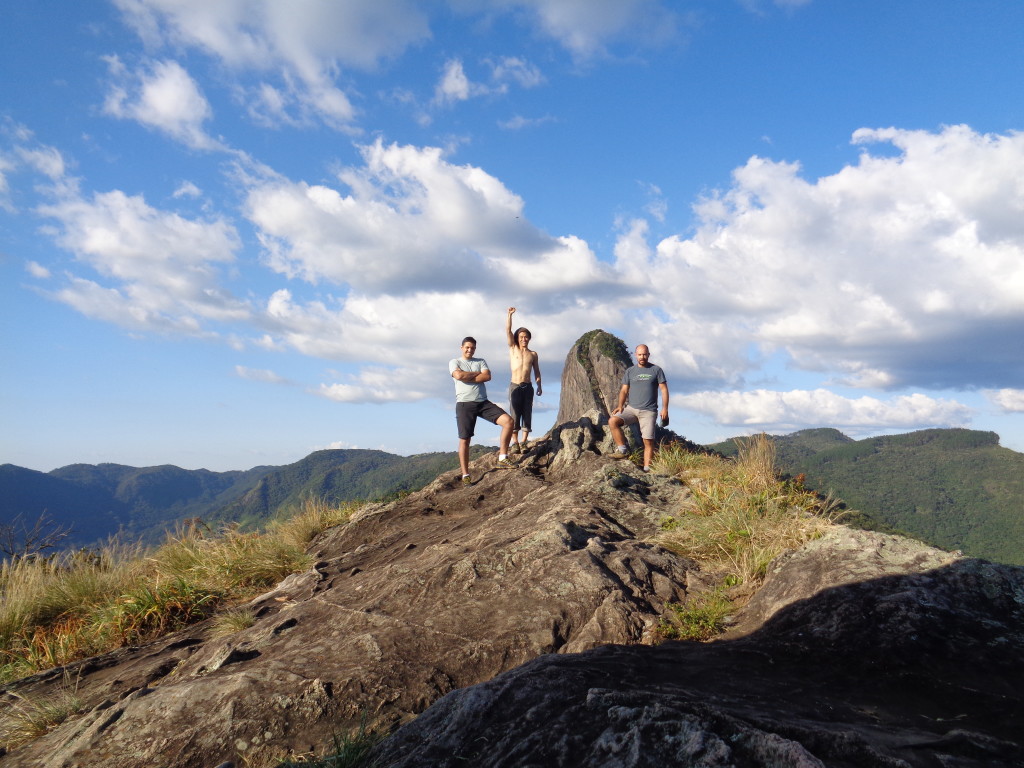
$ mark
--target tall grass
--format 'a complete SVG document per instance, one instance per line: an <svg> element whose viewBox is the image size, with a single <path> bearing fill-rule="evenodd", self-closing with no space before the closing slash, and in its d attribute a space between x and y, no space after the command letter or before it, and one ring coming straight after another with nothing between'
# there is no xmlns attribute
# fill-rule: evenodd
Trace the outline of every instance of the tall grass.
<svg viewBox="0 0 1024 768"><path fill-rule="evenodd" d="M700 562L709 570L722 572L731 584L757 584L765 575L769 564L775 557L823 534L832 521L836 506L834 502L825 500L795 484L782 481L776 472L774 443L764 433L740 440L736 460L687 452L676 444L662 448L655 460L657 471L678 476L689 488L691 496L660 537L665 546Z"/></svg>
<svg viewBox="0 0 1024 768"><path fill-rule="evenodd" d="M126 645L140 643L195 622L252 597L287 575L310 567L312 558L304 550L315 535L329 527L346 522L358 505L333 506L318 498L308 499L295 515L272 522L265 532L244 532L233 526L216 533L196 521L180 527L152 553L112 543L94 552L67 553L49 558L24 558L0 562L0 683Z"/></svg>

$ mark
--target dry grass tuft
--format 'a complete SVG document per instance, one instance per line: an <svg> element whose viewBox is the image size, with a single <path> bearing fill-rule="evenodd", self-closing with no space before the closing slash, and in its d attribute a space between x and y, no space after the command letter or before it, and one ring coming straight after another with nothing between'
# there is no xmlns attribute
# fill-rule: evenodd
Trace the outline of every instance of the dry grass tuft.
<svg viewBox="0 0 1024 768"><path fill-rule="evenodd" d="M762 580L769 564L775 557L820 536L831 523L836 504L818 497L794 484L781 481L775 468L774 443L764 434L742 440L736 461L702 454L679 455L679 450L668 451L662 471L669 469L687 484L692 494L686 506L659 537L666 547L699 561L709 570L723 572L731 584L756 584Z"/></svg>
<svg viewBox="0 0 1024 768"><path fill-rule="evenodd" d="M266 532L244 532L233 526L216 533L196 520L181 527L152 553L111 543L97 551L69 553L48 558L24 558L0 562L0 683L130 644L140 643L208 617L250 598L292 573L309 568L313 561L304 548L321 530L348 521L357 505L331 506L321 499L309 500L295 517L273 522ZM236 616L225 620L237 623L243 620Z"/></svg>

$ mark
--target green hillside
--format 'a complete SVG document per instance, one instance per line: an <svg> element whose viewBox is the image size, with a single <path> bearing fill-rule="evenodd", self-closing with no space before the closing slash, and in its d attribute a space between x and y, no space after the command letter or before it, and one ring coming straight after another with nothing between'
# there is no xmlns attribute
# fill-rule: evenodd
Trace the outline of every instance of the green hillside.
<svg viewBox="0 0 1024 768"><path fill-rule="evenodd" d="M835 430L818 428L775 437L779 469L790 475L805 474L807 486L823 493L831 492L864 516L853 520L865 527L899 531L939 547L1008 564L1024 565L1024 454L1001 447L996 433L959 429L934 429L855 441ZM733 440L713 447L728 455L736 452Z"/></svg>
<svg viewBox="0 0 1024 768"><path fill-rule="evenodd" d="M251 490L216 512L212 519L219 521L232 521L250 527L263 523L281 511L286 512L295 510L310 496L322 497L330 503L381 498L394 494L418 489L435 479L439 474L457 467L457 458L453 452L428 453L405 457L374 450L352 449L319 450L296 463L274 469L263 476ZM472 446L471 459L494 449L482 446Z"/></svg>
<svg viewBox="0 0 1024 768"><path fill-rule="evenodd" d="M114 535L149 545L160 543L166 532L185 519L198 518L216 526L236 522L248 527L259 526L280 512L299 506L305 498L312 496L335 502L375 499L422 487L443 472L459 466L455 452L438 452L405 457L374 450L347 449L318 451L297 462L283 467L262 466L242 471L218 472L184 469L169 465L139 468L115 464L74 464L45 473L8 464L0 466L0 525L22 521L30 525L44 514L51 523L71 532L60 544L67 547L90 547ZM494 448L473 445L470 455L474 458Z"/></svg>

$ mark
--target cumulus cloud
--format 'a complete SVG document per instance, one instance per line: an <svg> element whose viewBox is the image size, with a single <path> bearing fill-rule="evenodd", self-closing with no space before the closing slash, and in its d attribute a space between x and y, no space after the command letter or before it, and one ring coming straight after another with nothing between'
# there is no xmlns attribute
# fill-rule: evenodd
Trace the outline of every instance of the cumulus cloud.
<svg viewBox="0 0 1024 768"><path fill-rule="evenodd" d="M339 402L358 403L414 402L439 394L437 386L419 387L417 382L430 382L440 377L425 377L422 370L411 368L374 366L367 366L357 375L349 377L346 381L330 384L322 384L317 392L321 396Z"/></svg>
<svg viewBox="0 0 1024 768"><path fill-rule="evenodd" d="M986 392L987 397L1005 412L1012 413L1024 413L1024 389L1011 389L1006 388L998 390Z"/></svg>
<svg viewBox="0 0 1024 768"><path fill-rule="evenodd" d="M507 93L511 84L524 88L531 88L540 85L544 79L538 68L522 59L514 57L506 57L496 61L485 62L490 68L491 72L489 82L476 82L470 80L460 59L451 59L446 62L441 76L435 88L434 104L450 104L472 98Z"/></svg>
<svg viewBox="0 0 1024 768"><path fill-rule="evenodd" d="M194 0L114 0L126 18L143 39L152 46L169 45L196 48L219 59L240 78L252 111L268 119L304 119L313 116L338 128L351 124L356 114L349 95L335 83L342 68L372 69L383 59L402 53L408 46L430 36L426 17L419 5L409 0L351 0L335 3L316 0L293 0L285 4L276 0L225 0L219 3ZM261 73L271 79L249 84L249 72Z"/></svg>
<svg viewBox="0 0 1024 768"><path fill-rule="evenodd" d="M523 201L497 179L478 168L450 164L440 149L385 144L379 141L363 148L364 167L345 169L338 177L349 193L331 187L273 179L254 185L247 198L247 215L259 229L270 266L281 273L315 283L324 280L362 292L404 294L420 291L451 291L455 285L470 278L473 289L489 292L501 285L505 290L556 293L609 283L612 276L581 241L548 236L530 224L523 214Z"/></svg>
<svg viewBox="0 0 1024 768"><path fill-rule="evenodd" d="M242 321L249 317L249 307L222 288L218 266L232 263L240 244L235 228L224 219L195 220L149 206L141 196L128 196L119 190L87 197L69 196L38 208L40 214L57 222L54 234L56 241L111 284L106 286L92 279L70 274L67 285L54 293L55 297L90 316L135 329L176 330L192 334L201 334L202 321Z"/></svg>
<svg viewBox="0 0 1024 768"><path fill-rule="evenodd" d="M179 63L171 60L152 62L136 72L130 72L117 56L109 56L107 60L113 81L106 97L103 109L106 114L122 119L131 119L162 132L192 148L208 150L223 149L222 144L209 136L203 129L203 124L212 117L212 109L197 84Z"/></svg>
<svg viewBox="0 0 1024 768"><path fill-rule="evenodd" d="M0 122L0 189L0 209L14 213L16 207L11 198L12 190L11 179L20 172L37 173L42 175L51 182L58 183L63 180L67 172L66 162L61 152L53 147L40 143L28 127L7 117L1 117Z"/></svg>
<svg viewBox="0 0 1024 768"><path fill-rule="evenodd" d="M30 260L25 263L25 268L28 273L34 277L40 279L47 279L51 277L51 271L36 261Z"/></svg>
<svg viewBox="0 0 1024 768"><path fill-rule="evenodd" d="M763 353L784 350L799 368L831 373L846 385L940 388L974 386L1019 386L1024 380L1024 363L1017 351L1024 332L1024 134L980 135L961 125L939 131L861 130L853 138L863 149L858 163L811 182L800 177L800 166L755 157L733 173L733 187L696 205L700 223L693 237L668 237L645 259L635 230L624 234L619 268L632 275L646 269L676 302L667 310L668 336L690 339L689 328L726 328L726 335L758 345ZM899 153L871 154L873 143L891 144Z"/></svg>
<svg viewBox="0 0 1024 768"><path fill-rule="evenodd" d="M936 426L962 426L969 421L971 410L966 406L955 401L933 398L920 393L883 400L872 397L846 398L825 389L784 391L758 390L748 391L717 392L706 391L673 398L673 404L710 416L719 425L785 431L816 425L845 429L855 434L892 428L909 429Z"/></svg>

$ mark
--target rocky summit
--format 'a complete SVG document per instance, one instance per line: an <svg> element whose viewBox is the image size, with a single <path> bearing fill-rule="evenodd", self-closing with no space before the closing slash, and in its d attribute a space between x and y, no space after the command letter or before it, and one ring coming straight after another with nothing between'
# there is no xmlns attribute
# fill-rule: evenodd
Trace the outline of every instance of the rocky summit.
<svg viewBox="0 0 1024 768"><path fill-rule="evenodd" d="M687 485L608 458L607 409L577 412L530 447L516 469L498 468L493 454L474 461L469 487L454 468L420 491L393 502L366 506L348 524L326 531L310 544L317 563L252 601L255 625L218 637L210 620L141 647L132 647L18 681L3 688L4 702L52 697L73 687L84 713L0 757L0 767L94 768L202 768L276 765L280 759L329 753L335 737L362 723L392 732L372 754L373 766L917 766L933 768L1024 765L1024 569L961 557L902 538L834 526L831 533L774 561L767 578L724 636L712 642L659 642L658 624L670 603L684 603L716 582L698 564L657 545L661 521L687 504Z"/></svg>

